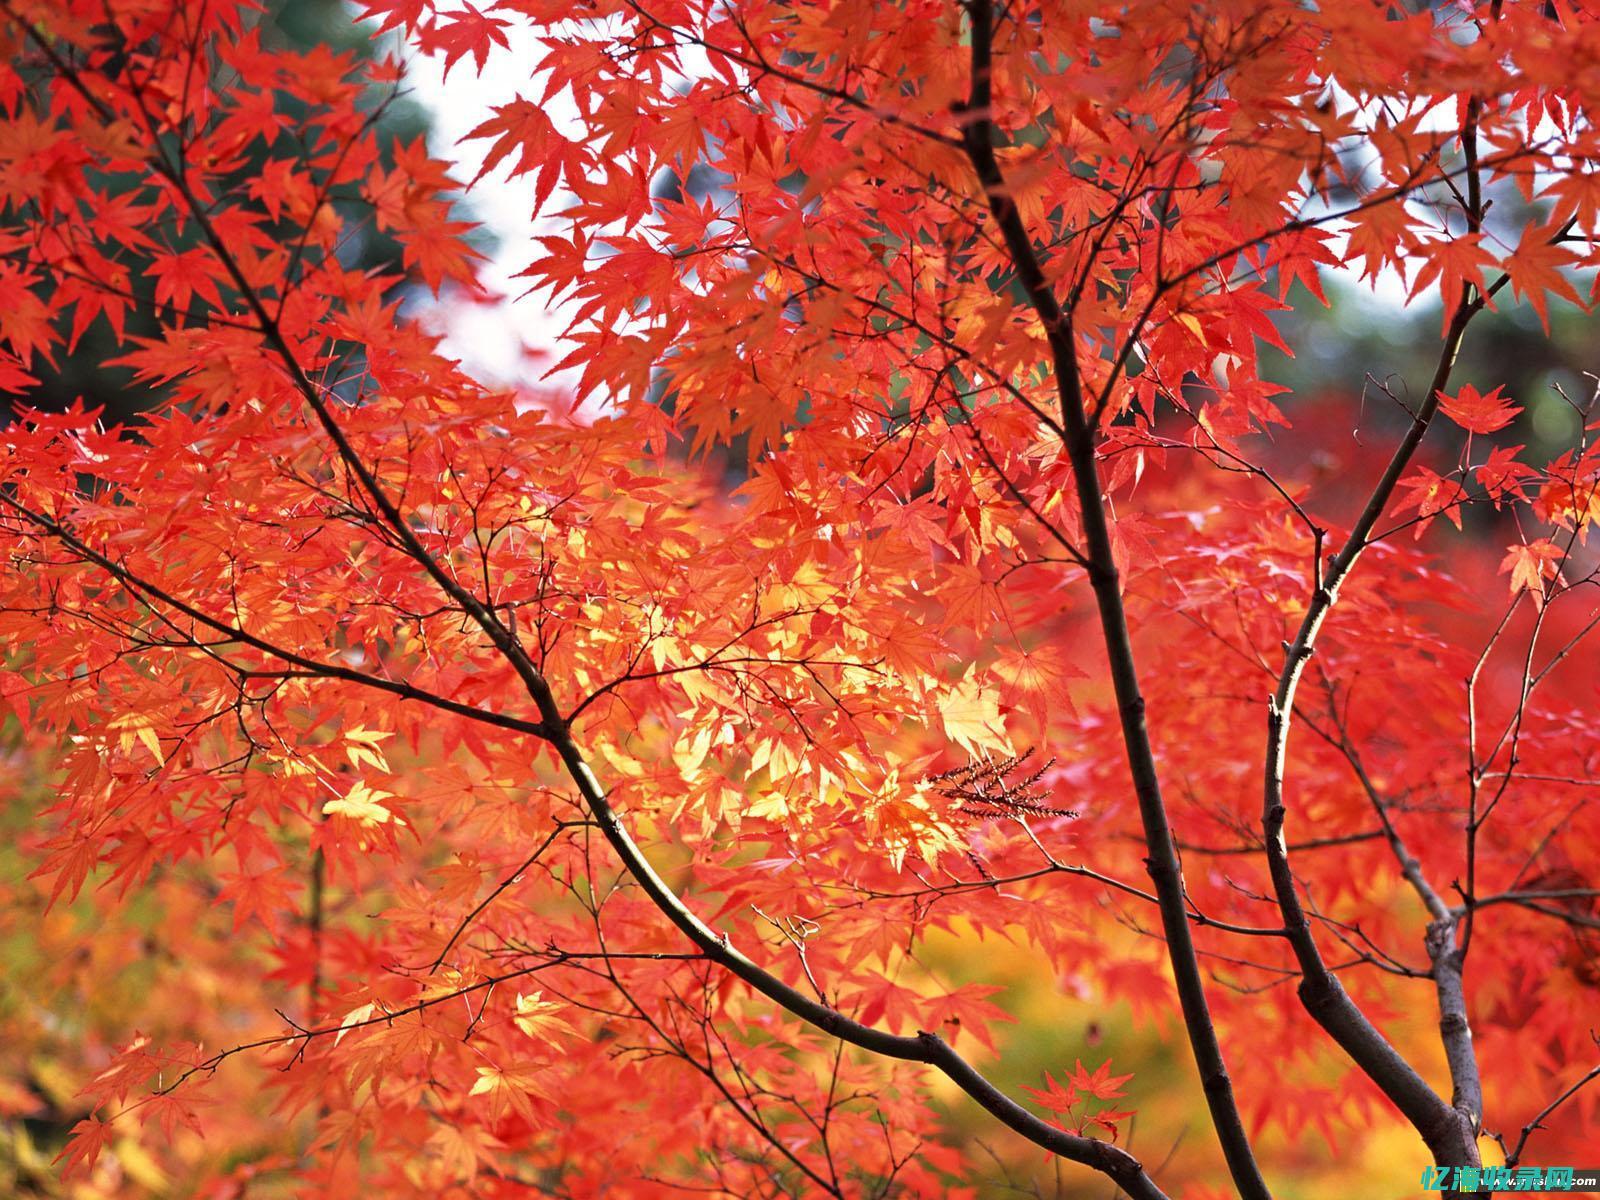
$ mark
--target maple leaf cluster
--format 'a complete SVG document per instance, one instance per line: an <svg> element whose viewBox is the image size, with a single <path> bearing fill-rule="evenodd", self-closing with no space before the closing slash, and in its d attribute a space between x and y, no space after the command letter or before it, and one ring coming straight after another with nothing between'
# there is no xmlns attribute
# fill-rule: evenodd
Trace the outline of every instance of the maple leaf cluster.
<svg viewBox="0 0 1600 1200"><path fill-rule="evenodd" d="M1142 1200L1227 1188L1253 1200L1300 1187L1314 1130L1329 1155L1403 1143L1413 1157L1373 1166L1384 1186L1413 1187L1418 1165L1575 1158L1595 1120L1600 752L1592 718L1599 463L1595 398L1562 393L1579 431L1553 454L1530 454L1523 398L1456 374L1460 349L1488 308L1526 305L1540 324L1587 311L1600 207L1600 22L1560 1L1448 4L1020 0L368 1L363 18L397 57L377 64L278 49L240 0L0 0L0 385L21 396L93 326L162 406L134 429L105 429L92 411L32 412L0 434L0 690L17 776L0 929L28 968L5 986L0 1114L71 1130L55 1167L81 1195L972 1196L1047 1156ZM380 154L374 124L416 54L481 73L517 36L536 48L526 83L473 133L544 223L521 277L571 319L558 364L574 395L484 384L448 358L401 276L350 267L349 242L375 230L397 239L404 269L452 304L485 299L451 167L417 141ZM1350 438L1359 397L1305 401L1262 374L1261 346L1291 350L1274 319L1341 270L1442 307L1436 355L1408 387L1373 363L1399 432ZM1049 1036L1009 1026L1028 998L995 982L1008 960L1048 999ZM958 1104L991 1123L964 1139Z"/></svg>

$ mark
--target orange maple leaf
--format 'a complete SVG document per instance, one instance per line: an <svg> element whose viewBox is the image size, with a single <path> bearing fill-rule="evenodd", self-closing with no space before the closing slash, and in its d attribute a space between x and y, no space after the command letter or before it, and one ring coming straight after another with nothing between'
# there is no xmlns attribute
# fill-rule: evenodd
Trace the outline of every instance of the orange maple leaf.
<svg viewBox="0 0 1600 1200"><path fill-rule="evenodd" d="M92 1115L77 1122L74 1126L65 1147L53 1161L62 1164L61 1171L63 1178L69 1179L88 1172L92 1168L112 1136L112 1125L96 1116Z"/></svg>
<svg viewBox="0 0 1600 1200"><path fill-rule="evenodd" d="M1510 572L1510 591L1514 595L1526 588L1534 598L1536 604L1542 605L1545 597L1544 581L1557 575L1564 552L1547 538L1531 542L1512 545L1500 564L1499 571Z"/></svg>
<svg viewBox="0 0 1600 1200"><path fill-rule="evenodd" d="M1582 308L1583 302L1571 281L1563 272L1578 263L1577 256L1554 241L1556 232L1544 226L1526 228L1516 251L1504 261L1503 266L1515 294L1528 299L1545 329L1549 329L1548 299L1552 294Z"/></svg>

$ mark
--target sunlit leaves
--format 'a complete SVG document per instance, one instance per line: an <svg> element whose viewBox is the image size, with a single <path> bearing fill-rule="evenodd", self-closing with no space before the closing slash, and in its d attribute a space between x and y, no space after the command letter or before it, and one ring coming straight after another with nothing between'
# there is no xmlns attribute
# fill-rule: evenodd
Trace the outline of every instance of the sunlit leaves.
<svg viewBox="0 0 1600 1200"><path fill-rule="evenodd" d="M563 1006L555 1002L541 999L542 993L536 991L527 995L516 996L513 1021L516 1027L531 1038L559 1048L566 1038L576 1036L576 1031L562 1016Z"/></svg>
<svg viewBox="0 0 1600 1200"><path fill-rule="evenodd" d="M119 749L126 755L136 744L142 746L158 764L165 763L157 730L158 724L155 718L147 714L135 713L122 713L110 718L106 723L106 728L117 735Z"/></svg>
<svg viewBox="0 0 1600 1200"><path fill-rule="evenodd" d="M471 1097L483 1097L491 1120L498 1120L511 1113L530 1122L535 1121L535 1106L537 1101L553 1099L539 1081L539 1072L536 1068L525 1066L503 1068L495 1066L481 1066L476 1069L478 1076L467 1094Z"/></svg>
<svg viewBox="0 0 1600 1200"><path fill-rule="evenodd" d="M1545 580L1555 576L1560 562L1565 558L1565 552L1548 539L1538 539L1531 542L1517 544L1510 547L1500 565L1500 571L1509 573L1510 591L1515 594L1525 589L1531 593L1537 603L1543 602Z"/></svg>
<svg viewBox="0 0 1600 1200"><path fill-rule="evenodd" d="M340 1023L339 1029L334 1038L336 1045L352 1028L359 1028L367 1024L377 1010L377 1006L371 1002L354 1008L345 1014Z"/></svg>
<svg viewBox="0 0 1600 1200"><path fill-rule="evenodd" d="M939 708L945 734L957 745L969 753L979 753L985 750L1009 750L1009 745L998 705L997 695L993 689L985 686L975 674L970 673L940 699Z"/></svg>
<svg viewBox="0 0 1600 1200"><path fill-rule="evenodd" d="M380 747L384 741L394 736L392 732L369 730L358 727L346 731L344 735L347 744L345 752L351 766L358 770L366 764L379 771L387 773L390 769Z"/></svg>
<svg viewBox="0 0 1600 1200"><path fill-rule="evenodd" d="M324 815L344 818L362 826L372 827L399 820L395 813L383 805L382 801L394 798L392 793L372 788L358 780L345 795L326 802L321 810Z"/></svg>

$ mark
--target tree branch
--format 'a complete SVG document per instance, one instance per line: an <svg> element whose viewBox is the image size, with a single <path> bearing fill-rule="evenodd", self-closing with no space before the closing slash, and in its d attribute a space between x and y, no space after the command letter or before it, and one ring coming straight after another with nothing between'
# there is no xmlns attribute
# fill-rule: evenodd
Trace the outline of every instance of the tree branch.
<svg viewBox="0 0 1600 1200"><path fill-rule="evenodd" d="M1454 920L1431 925L1428 945L1441 1006L1441 1032L1446 1044L1459 1109L1447 1104L1389 1043L1344 990L1323 959L1300 900L1284 837L1287 812L1284 787L1291 725L1298 685L1315 651L1317 636L1336 602L1340 586L1353 570L1439 407L1441 390L1446 387L1469 322L1486 305L1485 297L1469 287L1447 324L1439 358L1422 402L1339 551L1330 562L1285 653L1285 661L1269 704L1262 824L1270 877L1291 943L1304 975L1298 991L1304 1007L1414 1125L1440 1165L1477 1165L1476 1130L1481 1118L1481 1089L1476 1088L1477 1070L1460 990L1460 951L1454 944ZM1462 137L1472 144L1476 109L1471 109Z"/></svg>
<svg viewBox="0 0 1600 1200"><path fill-rule="evenodd" d="M967 0L971 41L971 92L961 114L964 148L982 187L1021 284L1046 331L1081 518L1083 545L1118 705L1121 730L1145 835L1147 858L1187 1032L1211 1117L1234 1183L1246 1200L1269 1200L1270 1193L1258 1167L1237 1104L1210 1012L1187 914L1181 866L1162 796L1145 717L1145 706L1122 598L1097 462L1095 432L1082 393L1071 314L1061 307L1044 273L1043 265L1014 203L994 149L992 71L994 14L991 0Z"/></svg>

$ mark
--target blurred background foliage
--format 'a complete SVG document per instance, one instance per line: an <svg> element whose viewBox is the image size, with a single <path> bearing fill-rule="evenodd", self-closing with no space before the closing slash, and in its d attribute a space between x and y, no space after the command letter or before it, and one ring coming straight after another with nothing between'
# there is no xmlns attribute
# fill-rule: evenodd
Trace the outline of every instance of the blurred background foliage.
<svg viewBox="0 0 1600 1200"><path fill-rule="evenodd" d="M1278 326L1297 354L1292 358L1271 347L1262 348L1264 375L1291 388L1294 396L1285 406L1297 430L1313 405L1336 410L1338 421L1347 422L1352 398L1357 403L1356 437L1368 430L1381 443L1410 418L1378 388L1386 382L1403 398L1418 401L1438 353L1441 310L1437 303L1404 306L1343 275L1327 279L1327 309L1298 284L1289 298L1294 310L1280 315ZM1552 301L1548 334L1528 305L1511 305L1505 296L1499 310L1482 314L1465 340L1453 377L1455 384L1472 383L1485 391L1497 385L1523 406L1524 412L1504 430L1492 435L1495 444L1525 445L1529 461L1545 462L1575 442L1580 417L1566 398L1582 404L1594 392L1600 361L1592 320L1564 301ZM1460 431L1443 423L1428 446L1437 455L1454 452Z"/></svg>

